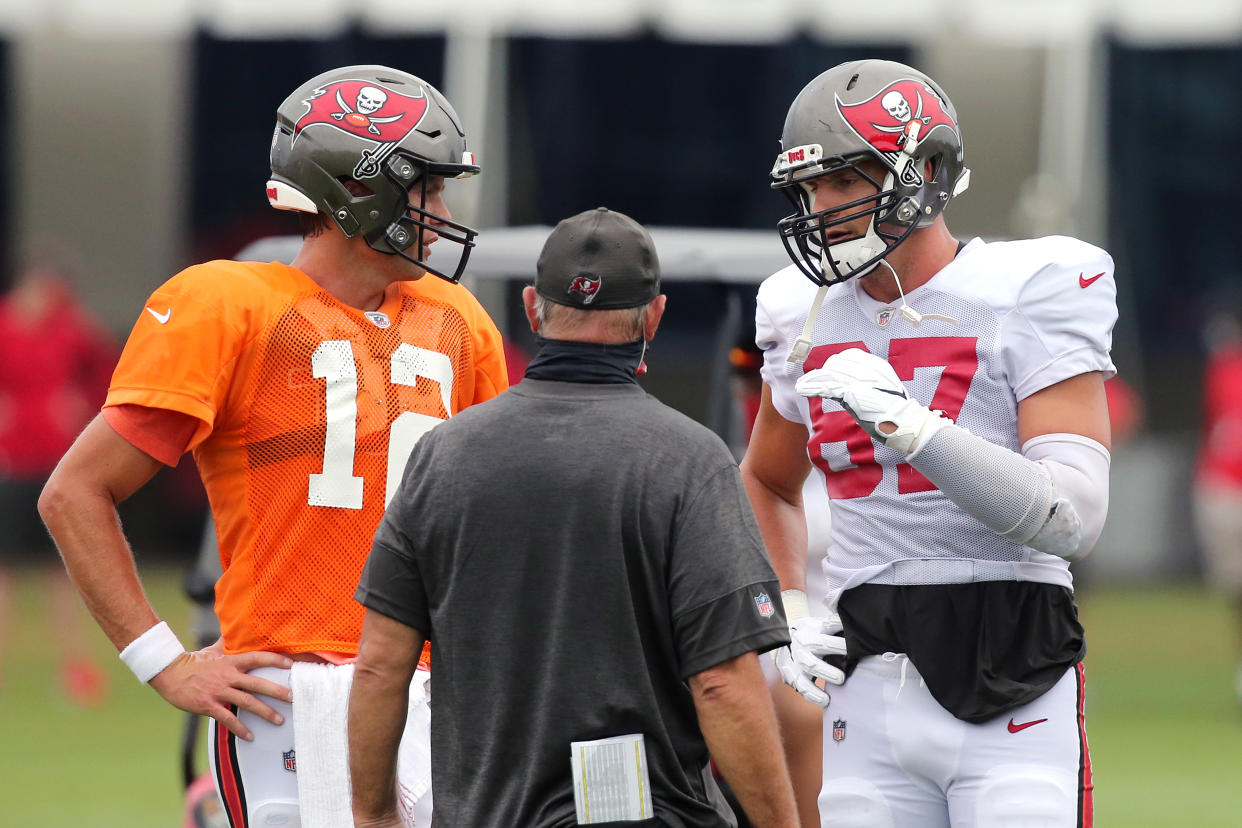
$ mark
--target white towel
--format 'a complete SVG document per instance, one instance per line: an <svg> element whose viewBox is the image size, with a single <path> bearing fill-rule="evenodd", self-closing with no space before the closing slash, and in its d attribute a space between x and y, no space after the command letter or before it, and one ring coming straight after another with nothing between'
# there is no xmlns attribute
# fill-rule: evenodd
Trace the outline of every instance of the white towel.
<svg viewBox="0 0 1242 828"><path fill-rule="evenodd" d="M347 719L348 703L354 665L337 665L296 661L291 670L299 800L302 828L343 828L353 825L351 795L348 772Z"/></svg>
<svg viewBox="0 0 1242 828"><path fill-rule="evenodd" d="M290 680L294 701L294 725L301 828L345 828L353 825L347 737L348 702L354 669L352 665L294 662ZM398 801L400 813L408 826L423 828L429 824L432 806L430 741L429 672L417 670L411 683L406 725L398 753Z"/></svg>
<svg viewBox="0 0 1242 828"><path fill-rule="evenodd" d="M399 810L407 826L423 828L429 824L432 810L430 737L429 672L422 670L416 670L409 691L409 701L406 724L398 752L398 794Z"/></svg>

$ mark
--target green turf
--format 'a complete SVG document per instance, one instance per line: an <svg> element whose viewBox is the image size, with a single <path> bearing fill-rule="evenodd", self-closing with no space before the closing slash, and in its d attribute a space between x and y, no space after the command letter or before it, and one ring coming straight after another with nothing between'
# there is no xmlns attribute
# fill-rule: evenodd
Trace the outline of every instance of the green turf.
<svg viewBox="0 0 1242 828"><path fill-rule="evenodd" d="M1242 824L1242 714L1232 694L1236 632L1225 603L1194 587L1164 589L1085 589L1079 599L1088 636L1088 726L1096 779L1096 825L1102 828L1234 828ZM58 687L54 638L69 622L48 619L46 590L38 577L26 573L18 583L6 646L0 709L0 822L4 828L147 828L176 828L181 818L179 743L182 716L132 679L102 634L92 630L90 643L109 673L110 695L103 709L85 710L70 704ZM189 607L179 593L179 570L165 569L143 573L155 605L188 642Z"/></svg>
<svg viewBox="0 0 1242 828"><path fill-rule="evenodd" d="M70 702L60 685L58 643L75 620L51 617L47 587L38 573L20 572L9 611L0 696L0 824L6 828L175 828L181 824L181 780L179 742L184 715L164 703L153 690L141 685L116 657L116 651L88 617L84 619L88 646L106 671L108 693L99 709L85 709ZM188 643L189 604L180 596L180 570L158 570L145 575L151 602Z"/></svg>
<svg viewBox="0 0 1242 828"><path fill-rule="evenodd" d="M1168 589L1084 590L1080 597L1082 621L1087 632L1088 732L1095 769L1097 827L1136 826L1143 828L1236 828L1242 824L1242 712L1233 693L1237 628L1226 602L1195 587Z"/></svg>

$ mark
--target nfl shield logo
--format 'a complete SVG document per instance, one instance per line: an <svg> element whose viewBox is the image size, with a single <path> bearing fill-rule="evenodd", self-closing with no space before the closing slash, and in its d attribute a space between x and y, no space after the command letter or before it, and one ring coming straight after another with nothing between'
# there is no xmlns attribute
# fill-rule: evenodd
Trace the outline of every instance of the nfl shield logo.
<svg viewBox="0 0 1242 828"><path fill-rule="evenodd" d="M765 591L754 597L757 610L761 617L767 618L772 616L774 612L774 608L769 596Z"/></svg>
<svg viewBox="0 0 1242 828"><path fill-rule="evenodd" d="M846 733L846 720L834 720L832 730L832 737L835 742L840 742L844 740Z"/></svg>
<svg viewBox="0 0 1242 828"><path fill-rule="evenodd" d="M875 322L878 327L883 328L887 327L894 317L896 310L894 307L888 306L877 311L875 317Z"/></svg>
<svg viewBox="0 0 1242 828"><path fill-rule="evenodd" d="M284 768L287 771L296 773L296 768L295 749L282 753Z"/></svg>

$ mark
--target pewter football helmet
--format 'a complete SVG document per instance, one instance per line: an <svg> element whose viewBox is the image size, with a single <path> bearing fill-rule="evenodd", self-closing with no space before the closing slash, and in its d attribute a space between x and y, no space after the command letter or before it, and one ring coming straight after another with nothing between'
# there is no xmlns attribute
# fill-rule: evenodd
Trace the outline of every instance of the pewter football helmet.
<svg viewBox="0 0 1242 828"><path fill-rule="evenodd" d="M270 155L272 176L266 187L270 204L278 209L327 214L348 238L361 234L373 249L404 257L437 276L456 282L463 272L477 231L425 210L429 177L464 178L480 172L472 154L467 151L464 131L451 105L434 87L413 75L381 66L347 66L318 75L300 86L279 106ZM422 259L423 239L426 230L464 247L456 272L449 276L432 268ZM369 192L357 195L344 182L354 180Z"/></svg>
<svg viewBox="0 0 1242 828"><path fill-rule="evenodd" d="M964 165L962 137L953 105L935 82L919 71L896 62L865 60L841 64L819 75L800 92L789 109L782 134L781 151L771 171L772 187L786 193L796 210L778 223L778 231L792 260L811 281L823 285L868 273L917 228L929 226L951 199L968 188L969 171ZM804 183L810 180L851 167L876 187L876 194L817 213ZM830 230L867 214L871 218L863 236L829 242ZM858 164L871 158L883 164L882 180L866 173Z"/></svg>

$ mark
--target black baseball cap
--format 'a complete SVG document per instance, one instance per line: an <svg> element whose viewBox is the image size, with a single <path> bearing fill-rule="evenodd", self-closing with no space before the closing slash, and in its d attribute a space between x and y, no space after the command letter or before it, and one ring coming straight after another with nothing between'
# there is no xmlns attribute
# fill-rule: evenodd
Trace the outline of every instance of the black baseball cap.
<svg viewBox="0 0 1242 828"><path fill-rule="evenodd" d="M621 213L600 207L561 221L550 234L539 257L534 286L539 295L558 304L589 310L606 310L638 307L649 303L659 295L660 269L654 245L648 232L634 220Z"/></svg>

